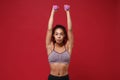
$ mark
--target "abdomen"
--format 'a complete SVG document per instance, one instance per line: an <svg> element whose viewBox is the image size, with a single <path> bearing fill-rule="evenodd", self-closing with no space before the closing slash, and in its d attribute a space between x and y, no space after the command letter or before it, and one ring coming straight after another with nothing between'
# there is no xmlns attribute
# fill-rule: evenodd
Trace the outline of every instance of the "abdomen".
<svg viewBox="0 0 120 80"><path fill-rule="evenodd" d="M59 63L53 63L51 64L50 65L50 74L58 76L63 76L68 74L68 68L69 64Z"/></svg>

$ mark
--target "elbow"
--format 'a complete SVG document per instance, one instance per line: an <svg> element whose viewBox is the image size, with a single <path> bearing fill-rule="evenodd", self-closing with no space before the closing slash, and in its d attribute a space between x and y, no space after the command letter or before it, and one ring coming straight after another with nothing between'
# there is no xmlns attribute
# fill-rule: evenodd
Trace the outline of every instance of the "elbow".
<svg viewBox="0 0 120 80"><path fill-rule="evenodd" d="M71 32L72 32L72 28L68 28L68 31Z"/></svg>

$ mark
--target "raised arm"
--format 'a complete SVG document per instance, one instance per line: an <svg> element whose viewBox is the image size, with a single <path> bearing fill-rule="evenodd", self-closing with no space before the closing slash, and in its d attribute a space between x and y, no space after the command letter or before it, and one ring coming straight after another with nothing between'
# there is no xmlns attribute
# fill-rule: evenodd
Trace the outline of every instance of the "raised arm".
<svg viewBox="0 0 120 80"><path fill-rule="evenodd" d="M57 5L53 5L49 19L48 23L48 27L46 37L46 45L47 49L48 47L51 43L52 33L52 28L54 19L54 15L56 11L58 8L58 6Z"/></svg>
<svg viewBox="0 0 120 80"><path fill-rule="evenodd" d="M70 6L68 5L64 5L64 10L66 11L67 19L68 32L68 46L70 50L70 53L73 46L73 37L72 24L70 13Z"/></svg>

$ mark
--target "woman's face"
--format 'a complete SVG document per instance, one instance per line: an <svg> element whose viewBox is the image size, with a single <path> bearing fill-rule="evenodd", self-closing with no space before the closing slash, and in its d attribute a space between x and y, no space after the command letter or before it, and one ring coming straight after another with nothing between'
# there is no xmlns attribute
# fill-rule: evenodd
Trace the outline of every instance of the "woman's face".
<svg viewBox="0 0 120 80"><path fill-rule="evenodd" d="M54 36L56 43L61 44L63 42L65 34L64 36L64 34L63 30L59 28L55 30Z"/></svg>

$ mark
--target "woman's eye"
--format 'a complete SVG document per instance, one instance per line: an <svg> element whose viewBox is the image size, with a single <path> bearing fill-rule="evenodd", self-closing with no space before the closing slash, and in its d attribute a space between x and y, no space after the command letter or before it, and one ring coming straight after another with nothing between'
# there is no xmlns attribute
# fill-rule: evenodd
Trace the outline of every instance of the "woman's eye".
<svg viewBox="0 0 120 80"><path fill-rule="evenodd" d="M61 35L63 35L62 33Z"/></svg>

